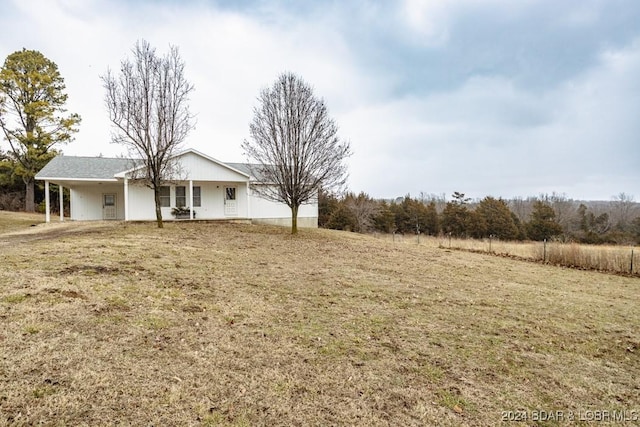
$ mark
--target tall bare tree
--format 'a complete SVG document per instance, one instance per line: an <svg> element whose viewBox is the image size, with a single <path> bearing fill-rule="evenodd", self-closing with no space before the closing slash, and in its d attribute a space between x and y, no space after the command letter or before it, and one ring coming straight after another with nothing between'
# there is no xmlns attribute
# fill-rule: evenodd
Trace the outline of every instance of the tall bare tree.
<svg viewBox="0 0 640 427"><path fill-rule="evenodd" d="M105 100L110 119L115 129L112 135L112 142L124 145L130 156L138 161L140 174L136 176L154 191L156 217L158 228L163 227L159 188L176 176L176 165L174 156L194 125L193 118L188 106L189 94L193 89L193 85L186 80L184 72L185 65L179 54L177 46L170 46L169 52L161 58L146 40L138 41L132 50L133 60L126 59L121 62L120 73L117 77L109 69L102 79L106 93Z"/></svg>
<svg viewBox="0 0 640 427"><path fill-rule="evenodd" d="M254 174L260 176L266 185L257 185L253 189L264 198L287 204L292 211L292 234L297 234L297 219L299 207L303 204L315 200L320 187L326 190L338 188L345 184L347 175L346 166L343 161L351 154L349 143L338 138L338 127L329 116L324 101L315 96L311 87L298 76L292 73L282 73L271 88L263 89L258 98L259 106L254 108L254 116L250 126L250 140L245 140L242 145L246 155L251 161L257 163Z"/></svg>

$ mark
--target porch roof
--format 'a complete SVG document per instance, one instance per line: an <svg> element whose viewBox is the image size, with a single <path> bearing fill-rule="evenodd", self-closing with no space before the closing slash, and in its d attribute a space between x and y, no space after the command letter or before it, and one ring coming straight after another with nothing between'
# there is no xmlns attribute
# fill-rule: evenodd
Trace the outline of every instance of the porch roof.
<svg viewBox="0 0 640 427"><path fill-rule="evenodd" d="M86 157L67 156L59 155L51 160L36 176L35 178L39 180L85 180L89 181L102 180L109 180L116 181L115 174L132 167L132 159L122 158Z"/></svg>

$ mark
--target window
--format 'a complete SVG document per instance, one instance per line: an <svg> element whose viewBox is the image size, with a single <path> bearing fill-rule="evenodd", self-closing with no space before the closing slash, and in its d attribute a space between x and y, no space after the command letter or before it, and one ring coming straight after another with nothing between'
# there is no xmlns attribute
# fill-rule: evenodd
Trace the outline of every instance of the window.
<svg viewBox="0 0 640 427"><path fill-rule="evenodd" d="M103 203L105 207L110 206L115 206L116 202L115 201L115 194L104 194L104 203Z"/></svg>
<svg viewBox="0 0 640 427"><path fill-rule="evenodd" d="M160 196L160 206L163 207L170 207L170 187L166 186L161 186L159 190Z"/></svg>
<svg viewBox="0 0 640 427"><path fill-rule="evenodd" d="M185 207L186 205L186 187L184 186L176 186L176 207Z"/></svg>
<svg viewBox="0 0 640 427"><path fill-rule="evenodd" d="M193 189L193 207L201 207L201 187L199 186L194 186Z"/></svg>
<svg viewBox="0 0 640 427"><path fill-rule="evenodd" d="M234 187L226 187L226 191L225 198L227 200L236 200L236 188Z"/></svg>

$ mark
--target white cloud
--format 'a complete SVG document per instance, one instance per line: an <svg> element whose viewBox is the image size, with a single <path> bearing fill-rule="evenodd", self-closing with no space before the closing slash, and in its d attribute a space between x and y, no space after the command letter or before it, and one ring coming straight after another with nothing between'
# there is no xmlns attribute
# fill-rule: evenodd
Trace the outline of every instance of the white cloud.
<svg viewBox="0 0 640 427"><path fill-rule="evenodd" d="M445 44L449 38L448 23L447 16L450 9L454 4L448 0L437 1L429 0L404 0L402 8L400 12L400 18L405 21L409 30L421 38L417 42L430 46L440 46Z"/></svg>
<svg viewBox="0 0 640 427"><path fill-rule="evenodd" d="M452 25L461 15L468 14L472 11L493 11L492 16L497 17L512 18L525 12L535 0L521 0L517 1L505 0L403 0L398 10L398 19L404 24L402 28L410 31L405 35L411 42L431 47L444 47L451 37Z"/></svg>
<svg viewBox="0 0 640 427"><path fill-rule="evenodd" d="M316 94L326 99L331 111L340 111L365 100L369 93L375 93L375 84L371 79L362 76L351 62L354 55L338 33L331 29L304 22L261 22L255 16L220 10L199 3L182 6L168 4L142 3L130 6L118 3L64 1L17 2L21 23L38 27L39 31L21 40L25 46L38 50L57 63L66 82L69 96L68 110L82 114L83 122L75 141L64 149L69 154L91 155L99 153L113 155L122 151L120 147L107 144L110 129L103 103L103 90L99 76L105 73L108 67L116 71L121 60L129 56L136 39L145 38L162 54L169 44L177 45L186 64L187 77L196 85L190 108L197 116L197 126L190 136L187 144L224 159L241 160L240 143L247 135L253 107L260 89L270 85L281 72L290 71L298 73L316 89ZM0 54L8 54L16 47L1 46ZM42 35L55 34L51 39Z"/></svg>
<svg viewBox="0 0 640 427"><path fill-rule="evenodd" d="M420 98L410 97L355 110L341 118L343 126L356 142L355 151L361 154L353 161L352 186L357 189L378 190L377 196L397 196L409 190L414 195L423 190L430 193L465 191L476 197L489 194L506 197L557 191L581 197L607 198L613 185L620 191L633 192L633 186L638 187L637 161L640 157L640 149L636 143L640 128L637 113L640 109L640 85L637 78L640 72L640 43L635 43L627 49L605 52L596 66L569 82L543 93L516 87L511 81L501 78L471 78L457 90Z"/></svg>

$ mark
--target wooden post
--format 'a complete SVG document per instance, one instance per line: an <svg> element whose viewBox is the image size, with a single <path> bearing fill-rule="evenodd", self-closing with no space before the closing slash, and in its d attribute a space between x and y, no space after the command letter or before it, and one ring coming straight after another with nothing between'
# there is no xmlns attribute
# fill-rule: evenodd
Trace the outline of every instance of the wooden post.
<svg viewBox="0 0 640 427"><path fill-rule="evenodd" d="M633 274L633 264L634 252L634 248L632 248L631 251L630 269L630 273Z"/></svg>
<svg viewBox="0 0 640 427"><path fill-rule="evenodd" d="M546 263L546 247L547 239L544 239L543 246L543 263Z"/></svg>

